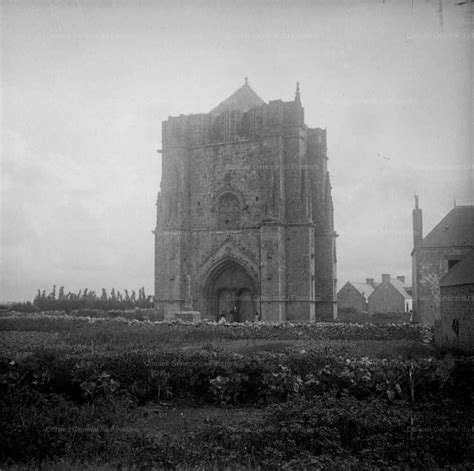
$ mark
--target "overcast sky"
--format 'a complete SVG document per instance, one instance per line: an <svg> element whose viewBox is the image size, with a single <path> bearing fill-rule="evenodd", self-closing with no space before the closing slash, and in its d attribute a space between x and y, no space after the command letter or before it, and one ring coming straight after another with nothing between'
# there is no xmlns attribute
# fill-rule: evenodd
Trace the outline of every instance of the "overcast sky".
<svg viewBox="0 0 474 471"><path fill-rule="evenodd" d="M266 101L274 99L292 100L299 80L307 126L327 128L337 238L339 288L348 280L357 281L387 273L411 276L411 215L414 194L419 194L424 214L425 234L452 208L454 197L458 204L474 204L472 146L472 5L455 6L454 1L226 1L147 2L58 0L30 2L2 1L1 71L1 301L33 299L37 288L51 290L53 284L65 286L65 291L145 288L148 295L153 293L155 204L160 178L161 122L171 115L207 112L241 86L247 76L253 89Z"/></svg>

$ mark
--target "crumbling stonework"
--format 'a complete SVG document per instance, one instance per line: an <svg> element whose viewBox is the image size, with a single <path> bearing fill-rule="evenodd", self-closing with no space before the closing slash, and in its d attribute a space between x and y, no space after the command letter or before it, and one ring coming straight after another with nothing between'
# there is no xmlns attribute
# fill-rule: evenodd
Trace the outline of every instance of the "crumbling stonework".
<svg viewBox="0 0 474 471"><path fill-rule="evenodd" d="M192 307L208 319L253 320L258 316L263 320L274 321L282 320L313 321L333 318L336 314L335 271L335 234L333 224L333 208L327 163L326 131L318 128L310 129L304 123L304 112L298 91L294 101L284 102L278 99L265 104L246 83L231 97L210 113L173 117L163 122L162 181L157 203L155 290L156 307L166 313L182 310L185 299L185 281L188 274L191 281Z"/></svg>
<svg viewBox="0 0 474 471"><path fill-rule="evenodd" d="M439 347L445 349L450 349L470 354L474 354L474 284L469 285L441 287L441 298L440 305L441 315L440 319L435 322L435 344Z"/></svg>
<svg viewBox="0 0 474 471"><path fill-rule="evenodd" d="M416 206L413 213L414 248L412 254L412 277L415 318L417 322L429 325L433 325L435 321L440 318L440 281L455 264L463 260L474 248L474 206L456 206L439 222L427 236L423 238L422 219L422 212L418 205L418 200L416 200Z"/></svg>
<svg viewBox="0 0 474 471"><path fill-rule="evenodd" d="M440 348L460 351L470 354L474 354L474 249L461 261L452 268L447 273L440 281L440 319L435 321L435 344Z"/></svg>
<svg viewBox="0 0 474 471"><path fill-rule="evenodd" d="M433 325L434 321L440 317L440 280L448 271L448 260L461 260L470 252L471 248L467 248L445 247L447 248L427 248L422 250L418 250L414 257L414 262L416 265L416 278L417 294L416 309L418 316L418 321L426 324Z"/></svg>

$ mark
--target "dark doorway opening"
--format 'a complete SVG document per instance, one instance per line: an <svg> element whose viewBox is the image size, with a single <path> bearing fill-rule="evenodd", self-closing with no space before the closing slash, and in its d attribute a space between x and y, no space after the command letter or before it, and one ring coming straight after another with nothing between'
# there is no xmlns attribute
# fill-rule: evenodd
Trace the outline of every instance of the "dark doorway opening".
<svg viewBox="0 0 474 471"><path fill-rule="evenodd" d="M228 260L219 265L210 275L204 289L204 308L207 316L218 321L223 317L229 322L240 322L251 321L255 320L256 310L255 296L256 292L253 280L243 266L232 260Z"/></svg>

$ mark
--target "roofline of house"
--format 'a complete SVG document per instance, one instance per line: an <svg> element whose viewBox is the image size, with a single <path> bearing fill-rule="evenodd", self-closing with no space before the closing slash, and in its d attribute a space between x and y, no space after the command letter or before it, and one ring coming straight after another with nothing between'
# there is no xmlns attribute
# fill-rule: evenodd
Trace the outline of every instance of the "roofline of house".
<svg viewBox="0 0 474 471"><path fill-rule="evenodd" d="M440 282L440 288L445 287L463 286L474 286L474 284L473 282L463 283L444 284Z"/></svg>
<svg viewBox="0 0 474 471"><path fill-rule="evenodd" d="M448 249L455 248L474 249L474 245L453 245L433 246L426 246L420 245L418 246L412 250L411 255L418 249L439 249L450 248Z"/></svg>

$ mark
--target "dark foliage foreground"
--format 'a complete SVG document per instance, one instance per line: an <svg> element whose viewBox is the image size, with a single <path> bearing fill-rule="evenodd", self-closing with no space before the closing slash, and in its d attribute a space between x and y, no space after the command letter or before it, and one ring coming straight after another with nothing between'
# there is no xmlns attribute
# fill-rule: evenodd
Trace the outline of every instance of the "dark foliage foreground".
<svg viewBox="0 0 474 471"><path fill-rule="evenodd" d="M268 407L261 418L249 420L238 427L223 426L217 423L210 424L198 433L185 438L171 439L167 444L163 453L163 445L147 441L140 443L141 456L151 464L157 463L161 466L173 466L176 455L189 464L208 462L224 465L235 463L246 465L261 466L266 469L325 468L348 468L400 466L429 469L465 463L473 459L472 435L469 422L464 413L447 404L426 404L410 409L404 404L396 403L389 405L383 400L359 401L353 398L336 398L325 395L309 400L297 397L287 402Z"/></svg>
<svg viewBox="0 0 474 471"><path fill-rule="evenodd" d="M72 462L86 463L90 460L128 467L169 469L178 466L201 466L208 470L212 465L218 469L239 464L244 467L270 469L324 469L332 465L332 469L355 469L393 466L416 469L431 469L448 466L467 469L474 464L471 424L464 411L448 401L441 403L424 403L411 408L399 401L389 404L385 400L377 399L362 401L350 397L336 398L326 395L315 397L310 400L297 396L286 402L267 407L262 416L247 419L236 426L221 424L217 422L204 424L199 430L161 436L138 431L124 426L128 406L124 401L113 404L99 400L96 405L72 403L57 395L35 396L25 397L20 409L10 409L17 413L3 416L2 459L4 463L21 461L36 465L51 462L65 456Z"/></svg>
<svg viewBox="0 0 474 471"><path fill-rule="evenodd" d="M470 358L405 361L367 360L348 360L305 353L287 355L271 354L240 355L210 352L170 352L157 354L135 353L83 358L64 358L53 351L38 353L18 364L6 359L1 362L0 431L1 435L0 460L5 463L14 462L45 463L66 456L72 461L85 462L94 457L105 463L129 466L168 468L176 466L237 466L268 469L328 468L355 469L366 467L408 466L415 469L451 466L469 468L473 463L472 409L474 360ZM264 413L234 426L208 422L198 430L163 436L151 435L126 427L129 410L139 404L178 397L200 404L261 406Z"/></svg>
<svg viewBox="0 0 474 471"><path fill-rule="evenodd" d="M45 394L62 394L77 402L91 401L108 396L130 395L139 402L158 401L162 399L183 398L202 404L266 405L278 401L285 401L296 394L311 397L328 393L336 397L352 396L361 399L378 398L401 399L411 403L452 398L465 405L470 405L474 391L474 357L407 360L351 359L304 351L284 354L264 352L251 353L244 355L222 351L192 351L129 352L106 355L65 356L53 350L41 350L18 363L4 359L0 364L1 388L4 393L26 389Z"/></svg>

